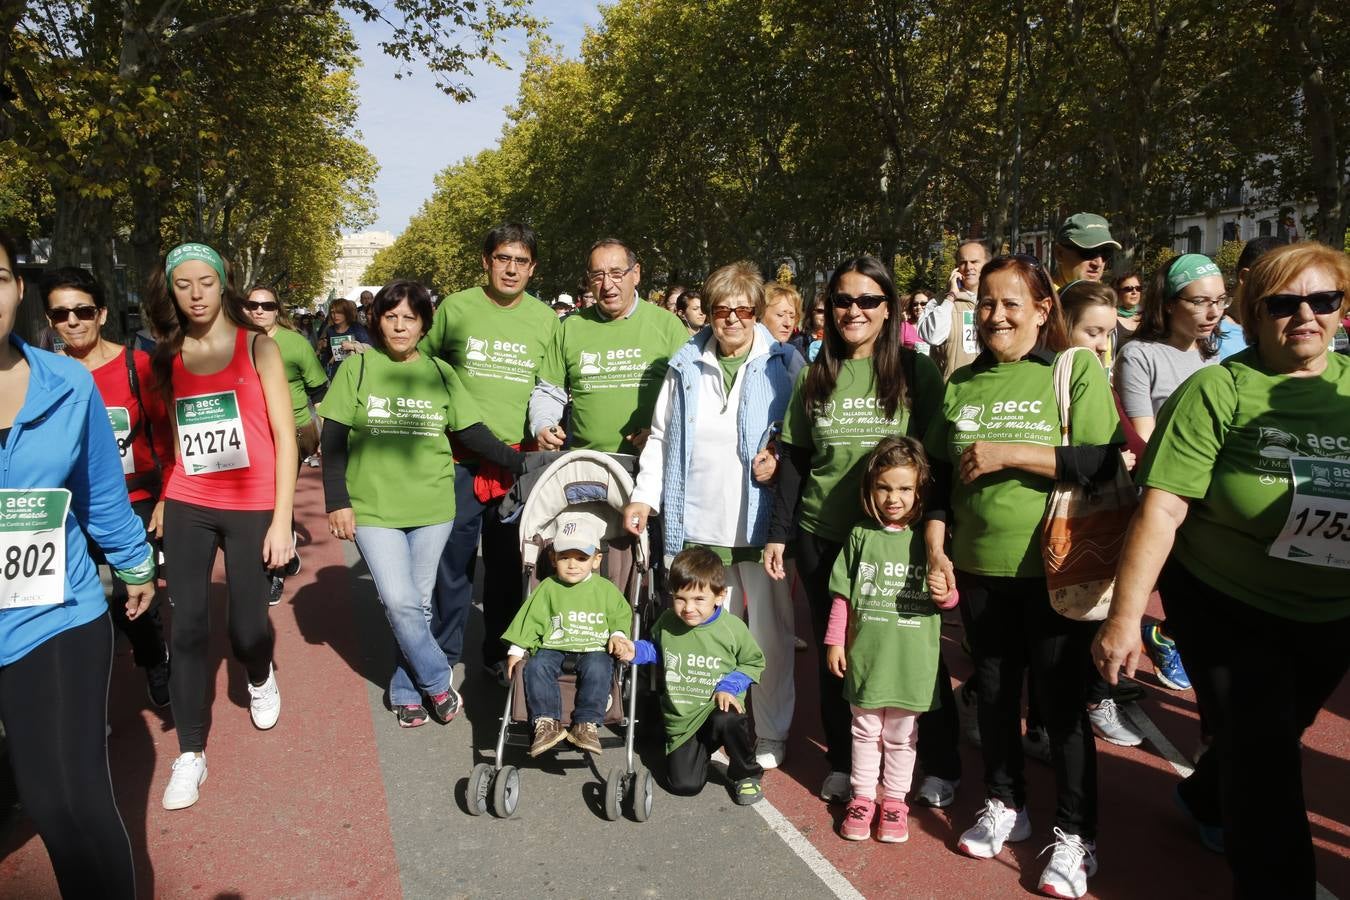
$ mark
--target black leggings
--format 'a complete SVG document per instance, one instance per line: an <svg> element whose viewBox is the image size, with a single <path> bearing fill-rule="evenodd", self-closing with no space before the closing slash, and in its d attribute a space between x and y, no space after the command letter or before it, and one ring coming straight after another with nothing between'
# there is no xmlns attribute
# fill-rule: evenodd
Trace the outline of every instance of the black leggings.
<svg viewBox="0 0 1350 900"><path fill-rule="evenodd" d="M262 561L263 543L272 518L271 510L249 511L214 509L170 500L165 505L164 524L168 588L174 604L171 632L172 661L170 691L181 752L202 752L205 748L206 689L208 676L209 598L216 552L223 544L228 593L228 627L233 656L244 665L250 682L259 685L268 677L273 651L274 635L268 614L269 574Z"/></svg>
<svg viewBox="0 0 1350 900"><path fill-rule="evenodd" d="M110 618L105 614L86 624L53 636L13 663L0 668L0 720L6 732L11 763L20 798L46 846L61 891L64 897L135 897L135 875L131 845L115 801L107 755L105 728L113 636Z"/></svg>
<svg viewBox="0 0 1350 900"><path fill-rule="evenodd" d="M852 751L852 714L848 703L843 696L843 680L829 672L824 651L824 639L833 600L829 587L830 575L843 545L802 530L796 545L797 568L809 607L817 661L817 674L819 682L820 710L824 733L827 760L832 771L851 773Z"/></svg>
<svg viewBox="0 0 1350 900"><path fill-rule="evenodd" d="M1302 776L1303 749L1299 741L1350 668L1350 618L1318 624L1280 618L1215 590L1176 561L1168 561L1159 580L1168 628L1184 657L1200 708L1214 732L1214 742L1178 790L1201 822L1223 825L1225 850L1238 898L1314 898L1316 891L1315 861ZM1333 793L1317 799L1329 813L1334 813ZM1252 734L1252 722L1259 722L1259 734Z"/></svg>
<svg viewBox="0 0 1350 900"><path fill-rule="evenodd" d="M1055 825L1086 840L1095 840L1097 821L1097 780L1095 744L1086 713L1089 647L1098 623L1068 620L1051 609L1045 579L982 576L957 570L956 577L978 677L978 712L987 796L1019 810L1025 805L1020 715L1023 682L1029 669L1030 694L1037 699L1048 733L1057 791Z"/></svg>
<svg viewBox="0 0 1350 900"><path fill-rule="evenodd" d="M126 616L127 589L125 583L114 576L108 603L113 624L128 640L132 648L136 666L145 669L153 668L166 660L166 649L163 637L160 612L157 604L133 621ZM133 511L147 528L156 502L151 498L131 502ZM89 547L91 557L97 565L108 565L101 549L91 541Z"/></svg>

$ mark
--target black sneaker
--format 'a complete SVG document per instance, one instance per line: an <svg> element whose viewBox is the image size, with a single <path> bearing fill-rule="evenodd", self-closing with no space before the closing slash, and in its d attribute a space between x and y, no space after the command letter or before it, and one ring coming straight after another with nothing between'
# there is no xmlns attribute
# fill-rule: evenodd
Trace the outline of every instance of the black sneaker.
<svg viewBox="0 0 1350 900"><path fill-rule="evenodd" d="M169 662L167 657L156 665L146 669L147 687L149 698L153 705L161 709L170 703L169 683L170 673Z"/></svg>
<svg viewBox="0 0 1350 900"><path fill-rule="evenodd" d="M283 576L273 574L270 579L270 585L269 598L268 607L278 605L284 589L285 581Z"/></svg>
<svg viewBox="0 0 1350 900"><path fill-rule="evenodd" d="M461 698L452 686L447 691L431 697L433 714L442 724L447 724L453 720L461 708Z"/></svg>
<svg viewBox="0 0 1350 900"><path fill-rule="evenodd" d="M301 557L296 551L289 562L282 568L282 574L286 577L293 577L298 575L301 570Z"/></svg>

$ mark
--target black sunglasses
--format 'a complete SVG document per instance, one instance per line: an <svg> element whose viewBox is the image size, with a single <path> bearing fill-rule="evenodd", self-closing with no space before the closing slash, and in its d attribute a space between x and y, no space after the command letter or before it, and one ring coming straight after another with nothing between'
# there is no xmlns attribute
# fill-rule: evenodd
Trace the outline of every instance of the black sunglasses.
<svg viewBox="0 0 1350 900"><path fill-rule="evenodd" d="M1298 310L1302 303L1306 302L1315 315L1325 315L1338 311L1344 299L1344 291L1334 290L1316 292L1305 295L1291 294L1274 294L1262 298L1271 317L1279 319L1292 317Z"/></svg>
<svg viewBox="0 0 1350 900"><path fill-rule="evenodd" d="M854 297L844 293L836 293L831 296L831 304L835 310L846 311L856 304L861 310L873 310L887 302L886 296L875 294L867 294Z"/></svg>
<svg viewBox="0 0 1350 900"><path fill-rule="evenodd" d="M279 310L280 306L279 302L275 301L266 301L258 302L245 300L240 303L246 311L252 312L260 309L269 312L275 312Z"/></svg>
<svg viewBox="0 0 1350 900"><path fill-rule="evenodd" d="M1109 260L1112 252L1109 248L1104 247L1088 248L1083 248L1076 245L1068 244L1064 244L1066 248L1077 254L1080 259L1084 261L1095 259Z"/></svg>
<svg viewBox="0 0 1350 900"><path fill-rule="evenodd" d="M91 305L82 305L71 308L51 308L46 311L46 315L54 325L68 321L69 315L73 313L79 321L93 321L99 313L98 307Z"/></svg>

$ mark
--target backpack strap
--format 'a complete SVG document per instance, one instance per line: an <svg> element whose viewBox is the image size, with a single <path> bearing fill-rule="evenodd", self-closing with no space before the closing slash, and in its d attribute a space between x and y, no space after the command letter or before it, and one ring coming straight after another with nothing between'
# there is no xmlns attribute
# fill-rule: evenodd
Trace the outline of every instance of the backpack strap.
<svg viewBox="0 0 1350 900"><path fill-rule="evenodd" d="M143 429L155 473L139 476L128 486L133 489L143 488L157 494L162 466L155 447L151 422L143 403L138 374L135 363L135 335L124 349L123 355L127 373L128 384L139 411L138 420L124 441L119 441L119 451L125 451L130 447L139 431Z"/></svg>

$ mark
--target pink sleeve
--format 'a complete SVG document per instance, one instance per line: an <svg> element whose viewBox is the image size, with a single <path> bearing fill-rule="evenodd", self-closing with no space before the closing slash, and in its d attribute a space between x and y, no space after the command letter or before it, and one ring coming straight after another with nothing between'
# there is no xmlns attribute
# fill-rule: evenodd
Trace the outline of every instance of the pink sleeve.
<svg viewBox="0 0 1350 900"><path fill-rule="evenodd" d="M825 646L845 646L849 611L849 604L846 598L836 595L832 604L824 640Z"/></svg>

